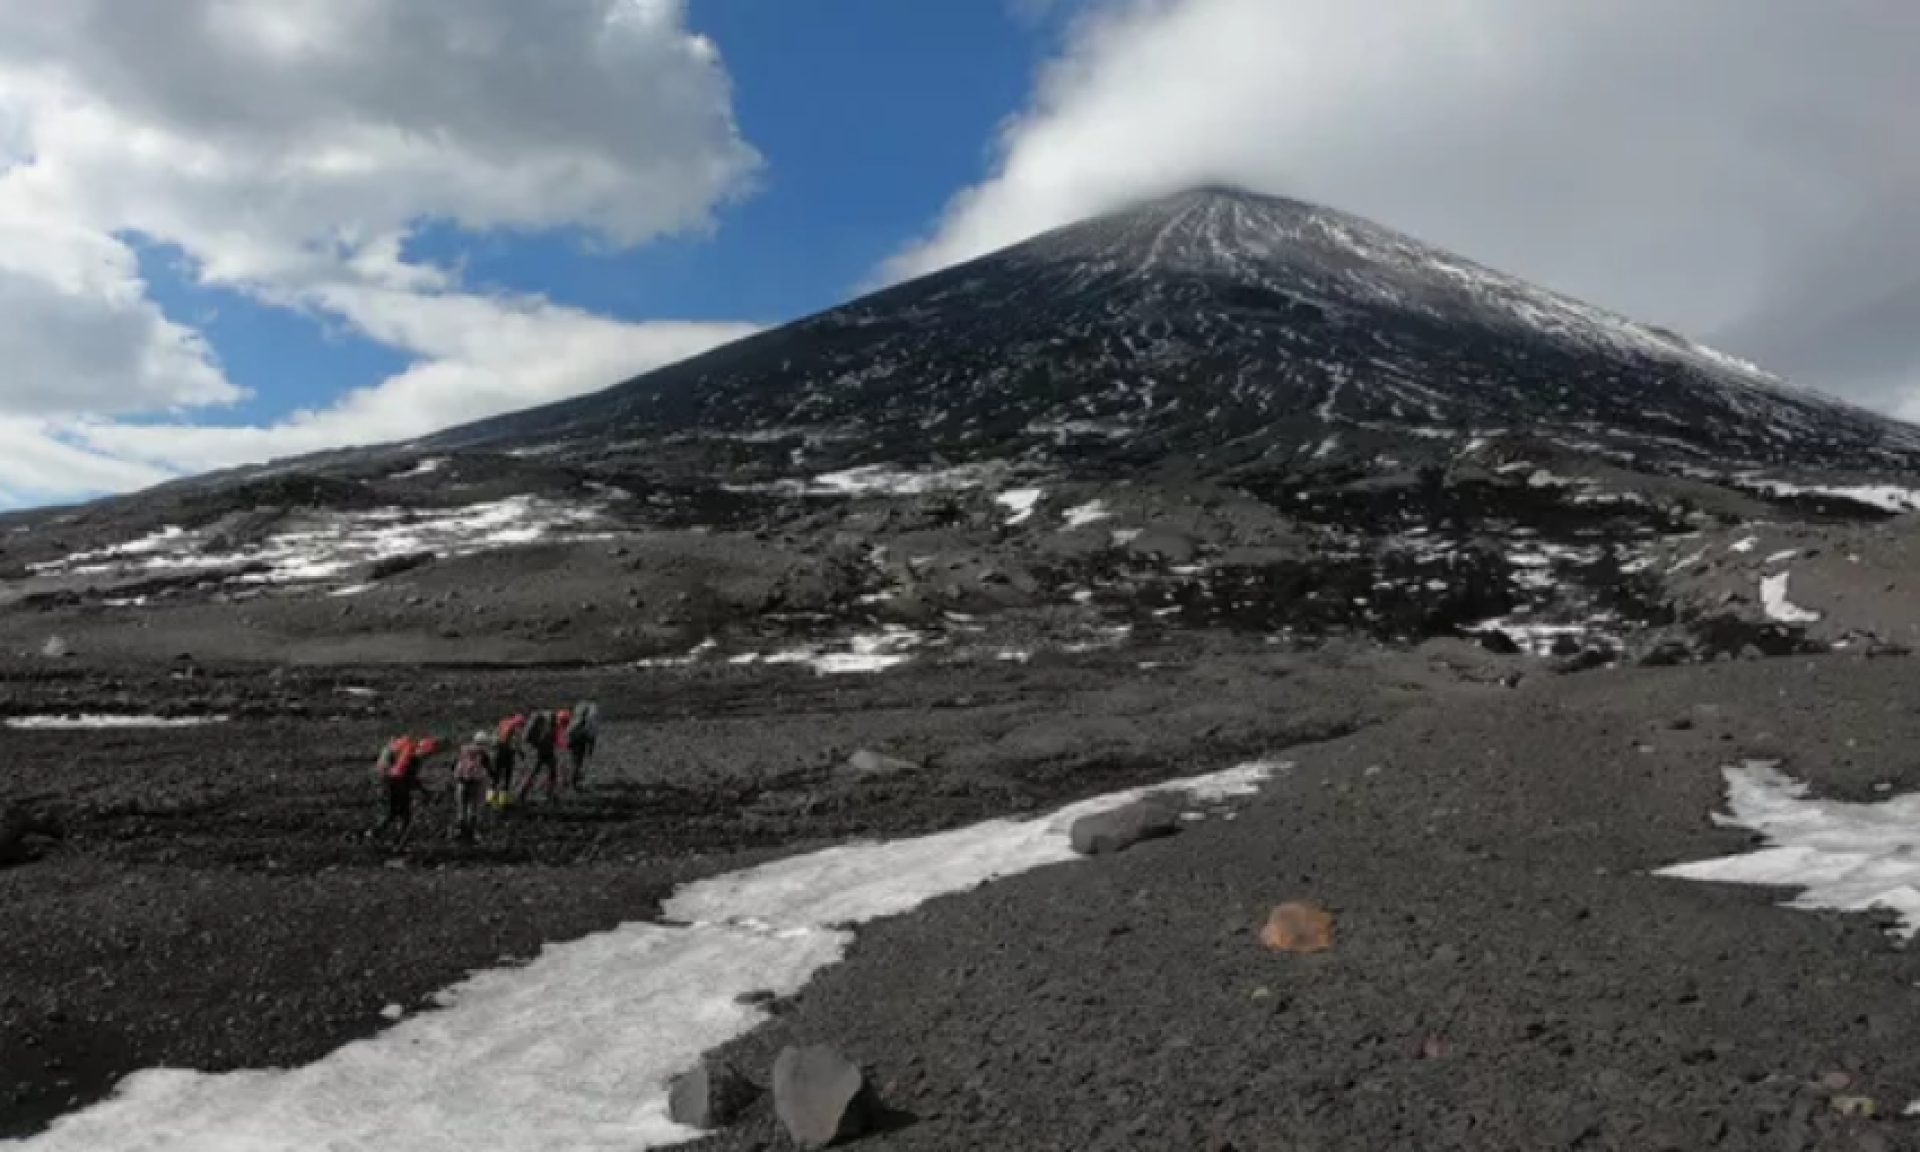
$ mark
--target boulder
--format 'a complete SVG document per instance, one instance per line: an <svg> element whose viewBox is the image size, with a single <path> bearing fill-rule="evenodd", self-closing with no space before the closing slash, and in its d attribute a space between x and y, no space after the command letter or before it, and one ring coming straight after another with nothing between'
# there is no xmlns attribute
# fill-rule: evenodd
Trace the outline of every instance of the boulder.
<svg viewBox="0 0 1920 1152"><path fill-rule="evenodd" d="M672 1081L669 1094L669 1116L674 1123L708 1132L727 1127L739 1119L758 1094L756 1087L727 1062L709 1060Z"/></svg>
<svg viewBox="0 0 1920 1152"><path fill-rule="evenodd" d="M1294 901L1275 906L1261 930L1260 941L1270 950L1294 953L1317 953L1329 950L1333 946L1334 924L1331 914L1320 905L1307 901Z"/></svg>
<svg viewBox="0 0 1920 1152"><path fill-rule="evenodd" d="M781 1052L772 1069L772 1087L776 1116L793 1144L800 1149L822 1149L863 1133L871 1114L872 1097L862 1069L835 1049L821 1045L801 1048L788 1047Z"/></svg>
<svg viewBox="0 0 1920 1152"><path fill-rule="evenodd" d="M853 753L842 765L842 775L858 778L881 778L916 772L920 769L920 765L912 761L888 756L863 748Z"/></svg>
<svg viewBox="0 0 1920 1152"><path fill-rule="evenodd" d="M1184 533L1166 528L1148 528L1127 543L1126 548L1133 555L1143 557L1156 557L1170 564L1186 564L1192 562L1197 553L1197 545L1193 538Z"/></svg>
<svg viewBox="0 0 1920 1152"><path fill-rule="evenodd" d="M1163 805L1149 801L1141 801L1115 809L1083 817L1073 823L1069 831L1071 847L1078 854L1089 856L1118 853L1146 840L1173 835L1181 829L1178 814Z"/></svg>
<svg viewBox="0 0 1920 1152"><path fill-rule="evenodd" d="M438 558L435 553L422 551L386 557L374 562L368 569L368 578L375 581L384 580L419 568L432 563Z"/></svg>
<svg viewBox="0 0 1920 1152"><path fill-rule="evenodd" d="M42 656L49 659L62 659L71 655L71 649L67 641L62 637L56 635L49 638L42 647L41 652Z"/></svg>

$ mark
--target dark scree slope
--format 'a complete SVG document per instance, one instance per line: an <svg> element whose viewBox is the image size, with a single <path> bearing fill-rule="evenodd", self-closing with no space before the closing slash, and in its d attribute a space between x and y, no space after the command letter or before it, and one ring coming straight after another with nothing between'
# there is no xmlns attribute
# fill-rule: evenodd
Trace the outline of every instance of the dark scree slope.
<svg viewBox="0 0 1920 1152"><path fill-rule="evenodd" d="M1434 440L1510 429L1667 461L1698 460L1721 469L1766 465L1882 471L1920 463L1920 430L1780 382L1754 366L1485 268L1359 218L1305 203L1210 186L1076 224L574 400L485 421L429 438L424 447L508 449L538 445L572 456L611 442L670 435L766 436L804 432L859 443L870 458L986 459L1077 441L1125 442L1135 458L1220 456L1276 462L1331 450L1344 433Z"/></svg>

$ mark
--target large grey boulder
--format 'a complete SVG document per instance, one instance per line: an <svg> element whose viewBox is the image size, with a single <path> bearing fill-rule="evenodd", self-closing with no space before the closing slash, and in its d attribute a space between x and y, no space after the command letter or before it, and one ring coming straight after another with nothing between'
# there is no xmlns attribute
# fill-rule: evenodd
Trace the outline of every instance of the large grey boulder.
<svg viewBox="0 0 1920 1152"><path fill-rule="evenodd" d="M832 1047L822 1045L800 1048L785 1048L773 1066L772 1087L776 1115L794 1145L801 1149L822 1149L862 1134L871 1116L872 1099L863 1070Z"/></svg>
<svg viewBox="0 0 1920 1152"><path fill-rule="evenodd" d="M1088 856L1118 853L1146 840L1173 835L1181 829L1178 814L1160 803L1142 800L1119 808L1079 818L1069 829L1071 847L1077 853Z"/></svg>
<svg viewBox="0 0 1920 1152"><path fill-rule="evenodd" d="M729 1126L739 1119L757 1095L756 1087L729 1064L719 1061L703 1061L697 1068L673 1080L669 1094L669 1116L675 1123L697 1129L711 1131Z"/></svg>

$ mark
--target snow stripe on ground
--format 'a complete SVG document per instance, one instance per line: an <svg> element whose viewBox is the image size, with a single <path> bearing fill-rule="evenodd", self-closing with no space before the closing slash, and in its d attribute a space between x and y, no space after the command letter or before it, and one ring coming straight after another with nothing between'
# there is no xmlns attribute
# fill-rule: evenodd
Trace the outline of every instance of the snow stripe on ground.
<svg viewBox="0 0 1920 1152"><path fill-rule="evenodd" d="M743 992L790 994L845 953L855 924L909 911L929 899L1074 857L1067 840L1072 821L1155 792L1184 793L1200 803L1251 794L1280 766L1258 762L1228 771L1095 798L1035 820L999 820L925 837L836 848L689 885L668 902L665 914L682 925L634 924L547 949L525 968L485 971L440 994L441 1010L419 1015L299 1069L212 1074L161 1069L131 1075L109 1101L63 1118L42 1135L0 1146L25 1152L386 1152L517 1152L537 1148L622 1152L683 1142L699 1135L667 1119L667 1085L705 1052L763 1023L764 1010L736 1002Z"/></svg>
<svg viewBox="0 0 1920 1152"><path fill-rule="evenodd" d="M1749 829L1763 834L1770 844L1759 851L1664 868L1657 875L1701 881L1804 889L1789 907L1854 911L1883 908L1899 913L1901 937L1912 938L1920 929L1920 793L1901 796L1870 805L1807 799L1807 785L1782 774L1774 761L1749 761L1724 770L1729 792L1729 815L1714 814L1716 824Z"/></svg>
<svg viewBox="0 0 1920 1152"><path fill-rule="evenodd" d="M226 716L194 716L166 717L153 715L82 714L78 715L46 715L13 717L5 721L5 727L20 730L152 729L196 727L227 722Z"/></svg>

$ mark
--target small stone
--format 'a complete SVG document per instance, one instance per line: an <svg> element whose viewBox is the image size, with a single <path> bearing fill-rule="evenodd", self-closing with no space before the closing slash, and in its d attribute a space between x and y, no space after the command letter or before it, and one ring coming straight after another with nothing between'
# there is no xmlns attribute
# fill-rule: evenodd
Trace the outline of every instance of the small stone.
<svg viewBox="0 0 1920 1152"><path fill-rule="evenodd" d="M1326 910L1313 902L1299 901L1284 903L1273 909L1260 933L1260 940L1270 950L1294 953L1318 953L1332 949L1334 933L1333 916Z"/></svg>
<svg viewBox="0 0 1920 1152"><path fill-rule="evenodd" d="M1844 1071L1831 1071L1821 1075L1818 1080L1821 1087L1830 1091L1843 1091L1852 1085L1853 1081L1851 1075Z"/></svg>

